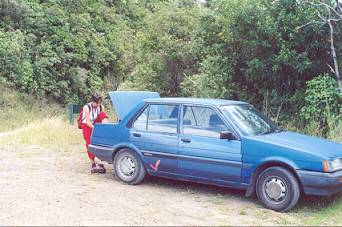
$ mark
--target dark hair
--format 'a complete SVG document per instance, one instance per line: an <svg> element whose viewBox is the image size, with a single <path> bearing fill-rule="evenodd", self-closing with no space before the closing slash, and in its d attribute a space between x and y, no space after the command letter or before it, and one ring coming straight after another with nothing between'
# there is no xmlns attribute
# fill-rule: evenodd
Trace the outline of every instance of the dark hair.
<svg viewBox="0 0 342 227"><path fill-rule="evenodd" d="M102 98L100 94L96 92L91 96L91 101L95 102L102 101Z"/></svg>

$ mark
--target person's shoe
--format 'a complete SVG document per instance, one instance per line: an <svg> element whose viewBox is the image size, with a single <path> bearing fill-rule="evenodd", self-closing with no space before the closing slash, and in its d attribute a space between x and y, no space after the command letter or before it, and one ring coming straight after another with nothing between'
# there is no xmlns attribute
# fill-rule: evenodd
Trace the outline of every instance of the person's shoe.
<svg viewBox="0 0 342 227"><path fill-rule="evenodd" d="M96 164L92 164L92 167L90 171L92 174L94 173L98 173L97 172Z"/></svg>
<svg viewBox="0 0 342 227"><path fill-rule="evenodd" d="M106 171L106 169L105 169L103 164L98 164L98 170L97 168L99 174L100 173L105 173Z"/></svg>

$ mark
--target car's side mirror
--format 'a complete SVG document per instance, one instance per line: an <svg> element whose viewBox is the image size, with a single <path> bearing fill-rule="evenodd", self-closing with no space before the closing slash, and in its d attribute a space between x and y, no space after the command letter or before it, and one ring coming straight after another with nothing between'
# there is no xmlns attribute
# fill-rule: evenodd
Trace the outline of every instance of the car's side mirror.
<svg viewBox="0 0 342 227"><path fill-rule="evenodd" d="M234 137L232 132L230 131L221 131L220 135L220 139L225 139L232 140Z"/></svg>

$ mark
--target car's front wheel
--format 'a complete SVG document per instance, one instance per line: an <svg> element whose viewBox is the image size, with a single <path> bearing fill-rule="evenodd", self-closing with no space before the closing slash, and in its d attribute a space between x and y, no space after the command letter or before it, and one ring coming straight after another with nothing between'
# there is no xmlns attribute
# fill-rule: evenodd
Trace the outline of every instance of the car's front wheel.
<svg viewBox="0 0 342 227"><path fill-rule="evenodd" d="M119 181L129 184L133 184L132 185L140 183L144 178L146 173L145 167L143 165L140 158L136 152L131 149L127 148L125 148L121 150L116 155L114 159L114 170L115 174Z"/></svg>
<svg viewBox="0 0 342 227"><path fill-rule="evenodd" d="M280 167L270 167L262 172L259 176L257 181L256 190L258 198L264 207L280 212L285 212L293 208L296 204L299 198L300 194L300 188L296 178L294 176L290 171L284 168Z"/></svg>

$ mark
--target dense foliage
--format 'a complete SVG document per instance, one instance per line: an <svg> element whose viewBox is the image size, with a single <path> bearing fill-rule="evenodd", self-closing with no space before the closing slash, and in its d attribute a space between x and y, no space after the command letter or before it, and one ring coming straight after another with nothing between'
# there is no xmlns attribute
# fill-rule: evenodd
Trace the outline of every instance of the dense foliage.
<svg viewBox="0 0 342 227"><path fill-rule="evenodd" d="M303 106L301 110L301 114L305 120L309 120L314 119L320 122L324 122L332 115L337 115L339 111L339 106L338 99L339 93L338 89L336 85L336 80L330 77L326 76L319 76L307 82L307 87L306 91L305 100L306 105Z"/></svg>
<svg viewBox="0 0 342 227"><path fill-rule="evenodd" d="M250 102L270 116L276 119L280 117L306 120L308 115L305 110L312 111L315 105L308 101L308 85L311 90L314 83L310 81L322 75L336 80L329 66L333 66L329 25L319 23L318 11L323 17L327 12L313 5L294 0L212 0L202 3L189 0L0 0L0 84L14 88L22 92L32 94L38 98L57 102L61 104L86 102L92 92L114 90L146 90L157 91L163 96L186 96L219 98L241 100ZM335 46L340 69L342 67L342 20L333 21ZM323 92L336 92L336 83L331 83ZM334 95L334 105L341 105L339 95ZM333 114L340 115L340 108L334 106Z"/></svg>

